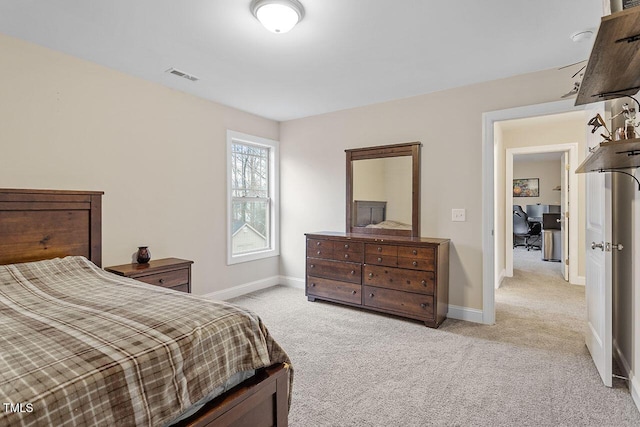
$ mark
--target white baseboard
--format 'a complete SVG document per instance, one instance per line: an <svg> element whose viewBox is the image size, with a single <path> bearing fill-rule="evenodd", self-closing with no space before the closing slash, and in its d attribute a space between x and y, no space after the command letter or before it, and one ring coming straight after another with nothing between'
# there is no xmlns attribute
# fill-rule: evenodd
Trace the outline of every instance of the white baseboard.
<svg viewBox="0 0 640 427"><path fill-rule="evenodd" d="M632 371L629 374L629 386L632 398L635 404L639 411L640 411L640 382L637 377L634 376Z"/></svg>
<svg viewBox="0 0 640 427"><path fill-rule="evenodd" d="M500 273L497 280L495 288L498 289L501 285L506 276L506 269L503 269Z"/></svg>
<svg viewBox="0 0 640 427"><path fill-rule="evenodd" d="M613 343L614 358L618 363L623 370L623 376L629 378L629 388L633 401L640 412L640 381L635 376L631 368L629 363L620 349L616 340L614 338Z"/></svg>
<svg viewBox="0 0 640 427"><path fill-rule="evenodd" d="M586 284L586 277L584 276L577 276L575 281L571 284L585 286Z"/></svg>
<svg viewBox="0 0 640 427"><path fill-rule="evenodd" d="M236 286L226 289L205 294L204 297L219 300L226 300L234 298L256 291L279 285L296 288L303 289L305 288L305 280L299 278L284 276L273 276L268 278Z"/></svg>
<svg viewBox="0 0 640 427"><path fill-rule="evenodd" d="M483 323L483 310L474 309L452 305L450 304L448 307L448 312L447 317L449 318L461 320L468 321L476 323Z"/></svg>
<svg viewBox="0 0 640 427"><path fill-rule="evenodd" d="M288 276L279 276L280 280L279 284L283 285L284 286L302 289L305 289L305 279Z"/></svg>
<svg viewBox="0 0 640 427"><path fill-rule="evenodd" d="M631 367L621 350L615 337L612 341L613 349L613 356L623 370L623 375L629 377L630 375Z"/></svg>
<svg viewBox="0 0 640 427"><path fill-rule="evenodd" d="M268 278L236 286L226 289L205 294L204 297L219 300L226 300L247 294L259 290L274 286L279 284L281 276L273 276Z"/></svg>

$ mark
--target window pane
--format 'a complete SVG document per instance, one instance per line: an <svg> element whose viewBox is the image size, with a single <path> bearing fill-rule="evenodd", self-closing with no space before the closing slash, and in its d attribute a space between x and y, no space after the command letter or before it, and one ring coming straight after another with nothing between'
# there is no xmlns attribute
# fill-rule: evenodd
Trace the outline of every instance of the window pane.
<svg viewBox="0 0 640 427"><path fill-rule="evenodd" d="M260 197L264 198L268 197L269 187L269 148L235 143L232 146L231 164L232 170L231 176L232 178L232 197Z"/></svg>
<svg viewBox="0 0 640 427"><path fill-rule="evenodd" d="M269 238L268 234L269 226L269 200L250 201L236 200L232 201L232 254L237 254L265 249L269 249Z"/></svg>

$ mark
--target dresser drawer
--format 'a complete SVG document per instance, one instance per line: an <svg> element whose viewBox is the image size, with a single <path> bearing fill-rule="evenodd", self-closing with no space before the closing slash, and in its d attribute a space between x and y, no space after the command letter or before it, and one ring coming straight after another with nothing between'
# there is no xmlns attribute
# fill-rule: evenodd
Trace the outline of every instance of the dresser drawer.
<svg viewBox="0 0 640 427"><path fill-rule="evenodd" d="M382 287L390 289L433 295L435 287L435 274L430 271L422 271L401 269L370 265L365 265L363 273L363 284L371 286Z"/></svg>
<svg viewBox="0 0 640 427"><path fill-rule="evenodd" d="M368 255L372 254L376 254L380 256L391 256L396 257L398 254L398 247L393 245L375 244L365 244L365 253Z"/></svg>
<svg viewBox="0 0 640 427"><path fill-rule="evenodd" d="M435 252L433 248L405 247L398 247L398 267L411 269L435 271Z"/></svg>
<svg viewBox="0 0 640 427"><path fill-rule="evenodd" d="M357 242L345 241L347 242L339 241L334 241L334 251L338 252L338 251L342 252L355 253L361 253L364 251L362 242Z"/></svg>
<svg viewBox="0 0 640 427"><path fill-rule="evenodd" d="M397 266L397 256L398 246L387 245L365 244L365 264L370 264L388 266L394 267Z"/></svg>
<svg viewBox="0 0 640 427"><path fill-rule="evenodd" d="M407 258L397 257L397 266L401 268L420 270L435 271L435 265L434 260L423 259Z"/></svg>
<svg viewBox="0 0 640 427"><path fill-rule="evenodd" d="M344 261L357 263L361 263L363 260L363 254L355 252L343 252L339 250L334 251L332 259L339 261Z"/></svg>
<svg viewBox="0 0 640 427"><path fill-rule="evenodd" d="M318 239L307 239L307 256L311 257L327 259L333 259L333 241Z"/></svg>
<svg viewBox="0 0 640 427"><path fill-rule="evenodd" d="M407 247L399 246L398 249L398 257L422 259L435 260L435 250L431 247Z"/></svg>
<svg viewBox="0 0 640 427"><path fill-rule="evenodd" d="M162 272L154 274L136 277L132 277L138 280L149 284L171 288L181 285L187 285L189 281L189 268L175 270Z"/></svg>
<svg viewBox="0 0 640 427"><path fill-rule="evenodd" d="M363 301L365 306L373 307L394 312L400 314L415 318L424 319L433 319L434 315L434 303L433 296L412 293L382 288L367 286L363 286Z"/></svg>
<svg viewBox="0 0 640 427"><path fill-rule="evenodd" d="M396 256L389 256L373 254L365 254L365 264L379 265L384 266L396 267L398 259Z"/></svg>
<svg viewBox="0 0 640 427"><path fill-rule="evenodd" d="M349 283L333 280L309 276L307 278L307 286L306 290L308 296L315 296L357 304L361 304L361 286L358 284Z"/></svg>
<svg viewBox="0 0 640 427"><path fill-rule="evenodd" d="M311 276L330 279L334 279L342 281L360 284L361 280L361 264L320 259L307 258L307 274Z"/></svg>
<svg viewBox="0 0 640 427"><path fill-rule="evenodd" d="M356 262L361 263L363 260L363 244L358 242L351 242L333 241L333 259L340 261Z"/></svg>

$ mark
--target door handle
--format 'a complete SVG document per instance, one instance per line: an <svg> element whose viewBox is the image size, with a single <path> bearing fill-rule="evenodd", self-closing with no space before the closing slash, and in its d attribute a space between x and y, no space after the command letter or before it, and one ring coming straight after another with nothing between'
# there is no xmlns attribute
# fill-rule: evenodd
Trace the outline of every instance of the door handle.
<svg viewBox="0 0 640 427"><path fill-rule="evenodd" d="M560 219L556 219L557 224L558 223L561 223L563 221Z"/></svg>
<svg viewBox="0 0 640 427"><path fill-rule="evenodd" d="M603 252L604 250L604 242L597 243L593 242L592 241L591 248L591 249L595 250L596 248L600 248Z"/></svg>
<svg viewBox="0 0 640 427"><path fill-rule="evenodd" d="M624 249L624 246L621 244L620 243L616 244L611 244L611 248L614 249L618 249L616 250L620 251Z"/></svg>

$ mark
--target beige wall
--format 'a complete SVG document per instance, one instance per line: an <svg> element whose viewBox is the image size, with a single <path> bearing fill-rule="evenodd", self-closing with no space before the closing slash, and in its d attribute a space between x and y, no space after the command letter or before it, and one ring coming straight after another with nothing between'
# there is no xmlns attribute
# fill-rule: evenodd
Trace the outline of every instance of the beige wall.
<svg viewBox="0 0 640 427"><path fill-rule="evenodd" d="M210 102L102 67L98 65L5 36L0 34L0 67L5 71L1 80L0 124L0 183L1 187L100 190L105 192L103 203L103 266L129 262L138 245L149 245L153 258L176 256L194 260L193 275L193 293L202 294L278 275L278 259L274 258L253 262L250 268L243 264L226 267L226 186L226 130L230 129L277 140L279 136L279 123Z"/></svg>
<svg viewBox="0 0 640 427"><path fill-rule="evenodd" d="M453 305L474 309L482 309L482 273L483 269L482 238L482 113L525 105L556 101L566 90L566 83L555 70L546 71L353 109L281 123L281 185L282 203L281 218L282 230L281 274L300 279L304 277L304 232L345 229L345 149L413 141L422 141L421 182L421 236L451 238L450 301ZM451 208L466 208L467 222L451 222Z"/></svg>
<svg viewBox="0 0 640 427"><path fill-rule="evenodd" d="M513 179L539 178L539 197L514 197L514 204L520 204L526 212L526 205L544 204L549 205L560 205L561 201L561 192L552 189L560 186L561 172L561 168L560 159L548 161L536 161L518 160L513 163Z"/></svg>

